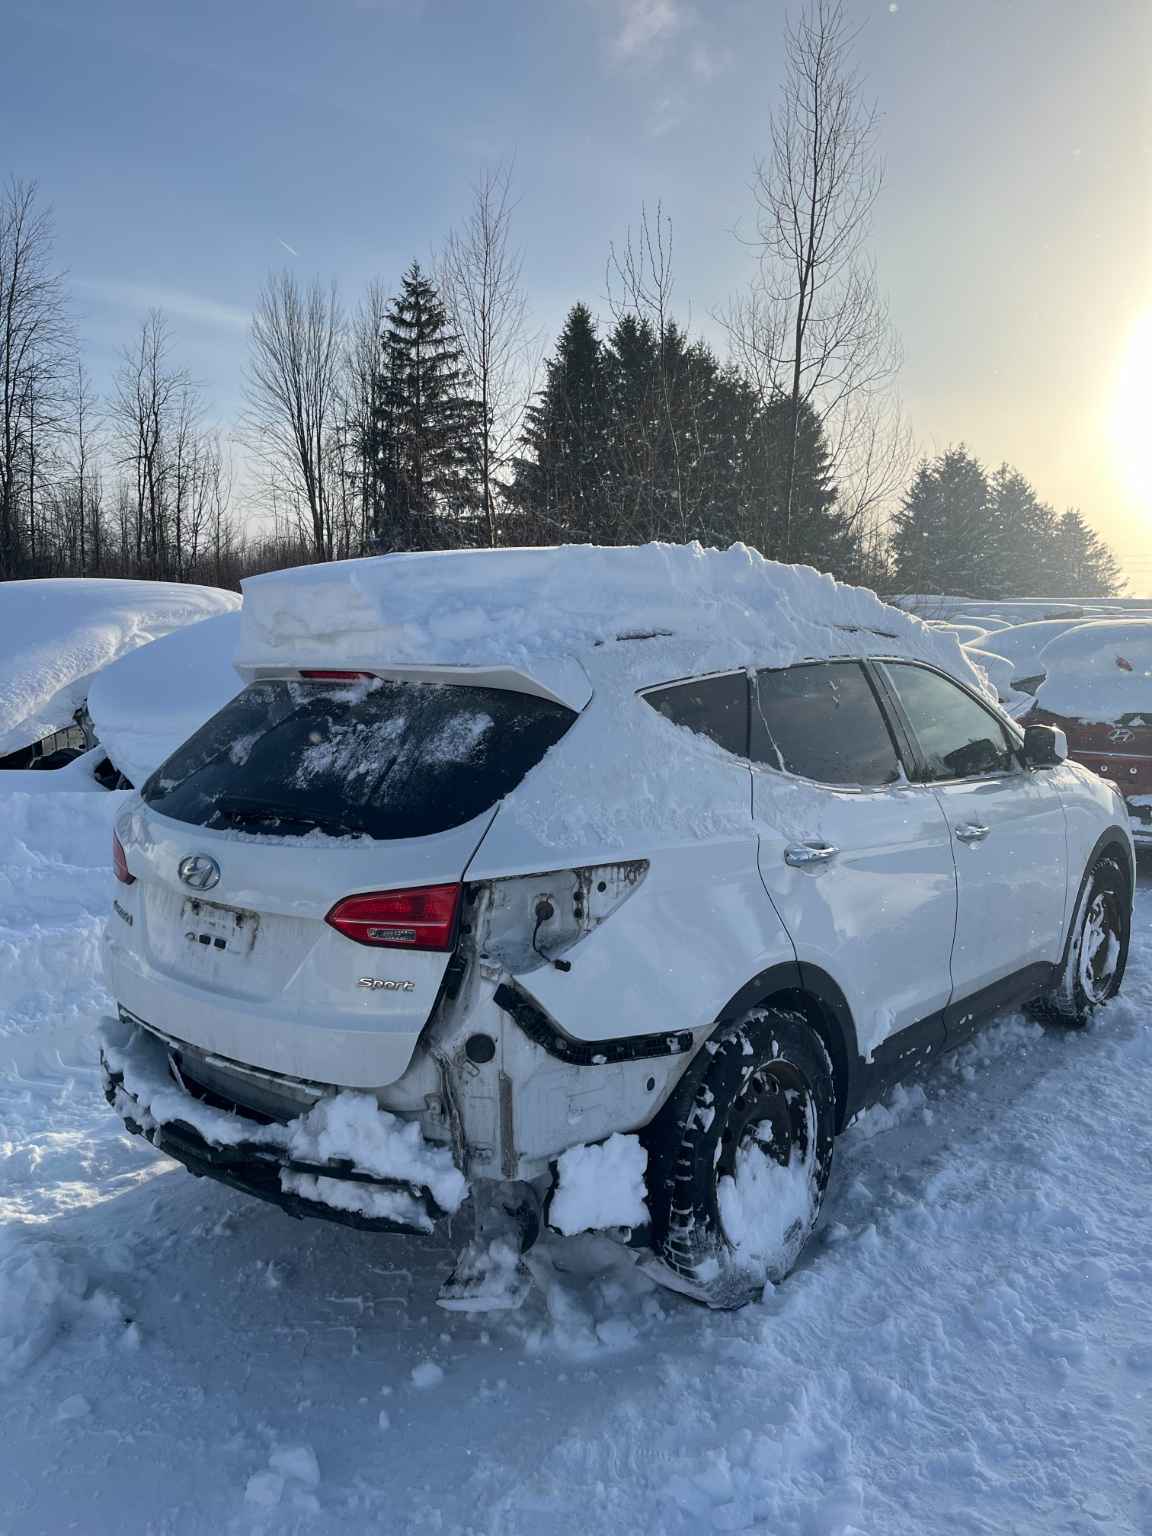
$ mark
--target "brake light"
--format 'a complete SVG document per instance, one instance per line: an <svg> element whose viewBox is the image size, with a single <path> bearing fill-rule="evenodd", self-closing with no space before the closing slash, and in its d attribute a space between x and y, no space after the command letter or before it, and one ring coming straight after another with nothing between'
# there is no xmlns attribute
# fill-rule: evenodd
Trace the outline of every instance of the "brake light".
<svg viewBox="0 0 1152 1536"><path fill-rule="evenodd" d="M374 674L361 671L345 670L305 669L300 672L301 678L308 680L339 681L358 681L372 678Z"/></svg>
<svg viewBox="0 0 1152 1536"><path fill-rule="evenodd" d="M327 915L326 922L354 942L371 946L440 951L450 950L454 943L462 889L459 883L396 891L367 893L348 897L337 903Z"/></svg>
<svg viewBox="0 0 1152 1536"><path fill-rule="evenodd" d="M112 841L112 858L114 874L119 882L126 885L134 883L136 878L128 869L124 847L114 831Z"/></svg>

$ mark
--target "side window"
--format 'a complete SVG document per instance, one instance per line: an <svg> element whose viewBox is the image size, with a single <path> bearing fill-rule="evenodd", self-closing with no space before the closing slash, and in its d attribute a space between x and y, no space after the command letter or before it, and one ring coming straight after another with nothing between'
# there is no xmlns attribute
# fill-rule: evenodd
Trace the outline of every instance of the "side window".
<svg viewBox="0 0 1152 1536"><path fill-rule="evenodd" d="M1015 760L1009 735L995 717L952 681L939 674L910 663L884 663L885 670L900 699L927 762L930 779L965 778L1009 771Z"/></svg>
<svg viewBox="0 0 1152 1536"><path fill-rule="evenodd" d="M745 759L748 754L748 682L743 672L679 683L643 694L646 702L671 721L708 737L728 752Z"/></svg>
<svg viewBox="0 0 1152 1536"><path fill-rule="evenodd" d="M757 763L831 785L881 786L899 779L900 767L895 744L864 669L854 661L808 664L758 672L752 717L751 756Z"/></svg>

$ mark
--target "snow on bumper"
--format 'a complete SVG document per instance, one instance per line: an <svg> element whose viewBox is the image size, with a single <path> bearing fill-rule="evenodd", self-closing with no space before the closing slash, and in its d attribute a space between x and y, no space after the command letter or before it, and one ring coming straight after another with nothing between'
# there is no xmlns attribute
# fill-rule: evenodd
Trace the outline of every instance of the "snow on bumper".
<svg viewBox="0 0 1152 1536"><path fill-rule="evenodd" d="M199 1175L206 1175L280 1205L294 1215L311 1215L378 1230L430 1233L437 1218L456 1212L469 1190L448 1149L425 1141L418 1125L381 1110L372 1094L348 1090L327 1094L305 1113L286 1122L266 1123L215 1107L185 1091L172 1076L168 1048L146 1030L121 1020L106 1019L99 1030L105 1096L131 1129Z"/></svg>

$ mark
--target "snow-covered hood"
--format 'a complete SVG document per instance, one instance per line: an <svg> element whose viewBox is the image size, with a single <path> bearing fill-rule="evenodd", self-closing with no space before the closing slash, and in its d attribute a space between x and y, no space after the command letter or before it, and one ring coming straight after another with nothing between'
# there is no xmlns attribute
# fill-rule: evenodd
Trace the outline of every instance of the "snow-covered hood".
<svg viewBox="0 0 1152 1536"><path fill-rule="evenodd" d="M239 608L240 596L222 589L165 582L87 578L61 578L0 583L0 756L21 749L71 724L74 711L84 702L92 676L127 652L189 624Z"/></svg>
<svg viewBox="0 0 1152 1536"><path fill-rule="evenodd" d="M629 547L570 546L389 555L279 571L247 580L237 665L248 676L267 668L505 668L547 682L551 694L579 709L604 657L626 648L628 681L638 687L695 672L743 666L784 666L805 658L883 653L929 661L987 694L990 690L951 634L931 630L919 619L884 603L870 590L845 585L808 567L778 564L741 544L721 550L656 543Z"/></svg>
<svg viewBox="0 0 1152 1536"><path fill-rule="evenodd" d="M175 631L119 658L90 681L87 706L99 741L115 767L137 787L182 743L244 686L232 662L240 630L240 611L221 613Z"/></svg>

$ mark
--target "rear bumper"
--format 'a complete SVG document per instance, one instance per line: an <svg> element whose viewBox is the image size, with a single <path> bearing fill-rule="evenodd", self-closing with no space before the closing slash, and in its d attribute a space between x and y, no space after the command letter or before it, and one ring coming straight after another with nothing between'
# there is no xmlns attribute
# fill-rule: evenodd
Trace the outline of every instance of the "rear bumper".
<svg viewBox="0 0 1152 1536"><path fill-rule="evenodd" d="M207 1105L174 1079L170 1090L186 1098L189 1120L167 1111L159 1118L150 1093L126 1082L113 1051L101 1050L100 1058L104 1095L128 1128L199 1177L207 1177L280 1207L295 1218L313 1217L371 1231L417 1235L430 1235L436 1222L449 1214L428 1186L406 1179L366 1172L347 1158L308 1160L291 1155L281 1147L267 1144L270 1122L234 1112L230 1117L233 1138L226 1144L211 1140L192 1122ZM325 1199L311 1199L301 1188L324 1194Z"/></svg>

